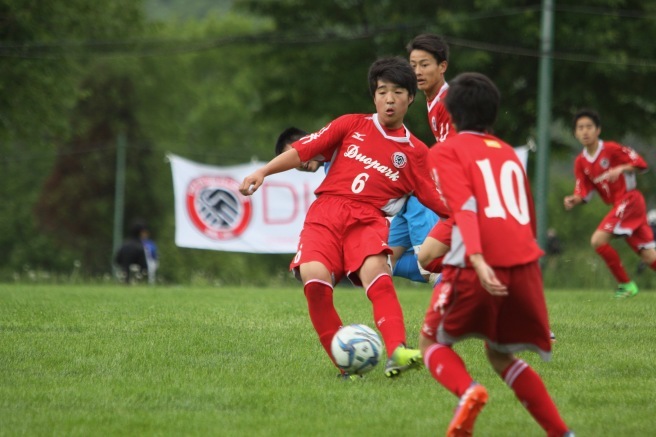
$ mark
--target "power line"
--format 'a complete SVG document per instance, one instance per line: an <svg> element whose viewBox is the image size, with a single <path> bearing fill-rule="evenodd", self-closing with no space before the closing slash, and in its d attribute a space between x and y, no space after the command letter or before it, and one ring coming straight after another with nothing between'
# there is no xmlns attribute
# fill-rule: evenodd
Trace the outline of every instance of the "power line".
<svg viewBox="0 0 656 437"><path fill-rule="evenodd" d="M615 58L607 58L591 55L575 53L553 52L550 56L552 59L565 61L595 64L601 64L618 65L656 69L656 60L648 59L627 59L619 60ZM501 45L484 42L468 40L460 38L444 36L445 40L451 45L465 47L490 52L528 57L538 58L543 55L537 50L514 46Z"/></svg>
<svg viewBox="0 0 656 437"><path fill-rule="evenodd" d="M167 56L187 54L217 49L224 46L247 44L264 44L278 46L307 45L350 42L369 39L396 31L406 31L420 29L433 29L422 24L404 24L357 31L347 33L330 29L310 34L300 34L286 35L270 32L252 35L236 35L210 39L196 40L170 39L144 39L105 41L62 41L50 43L26 43L22 44L5 42L0 43L0 57L10 57L44 59L54 59L72 56L136 56L140 57L153 56ZM495 44L481 41L445 36L445 38L451 45L489 52L536 58L541 57L540 50L511 45ZM551 57L557 60L587 63L617 65L656 69L656 59L628 59L606 58L600 56L577 53L554 52Z"/></svg>
<svg viewBox="0 0 656 437"><path fill-rule="evenodd" d="M555 10L559 12L569 12L593 15L607 16L612 17L631 18L651 20L656 20L656 15L647 14L643 11L629 10L607 9L595 7L577 6L570 6L568 5L562 6L556 5Z"/></svg>

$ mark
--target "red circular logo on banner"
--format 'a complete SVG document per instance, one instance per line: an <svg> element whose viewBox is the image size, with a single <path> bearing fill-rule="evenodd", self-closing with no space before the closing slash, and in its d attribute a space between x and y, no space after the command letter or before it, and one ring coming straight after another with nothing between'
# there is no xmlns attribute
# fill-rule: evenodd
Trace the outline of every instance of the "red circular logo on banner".
<svg viewBox="0 0 656 437"><path fill-rule="evenodd" d="M251 199L238 193L239 183L233 179L226 177L203 176L192 180L187 187L186 196L186 205L189 216L196 228L209 238L220 240L232 239L242 234L247 227L252 216L252 206Z"/></svg>

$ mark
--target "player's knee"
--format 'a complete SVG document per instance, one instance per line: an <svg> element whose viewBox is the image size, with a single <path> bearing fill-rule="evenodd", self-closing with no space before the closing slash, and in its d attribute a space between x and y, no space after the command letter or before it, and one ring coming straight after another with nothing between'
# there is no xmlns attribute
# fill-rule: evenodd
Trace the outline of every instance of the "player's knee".
<svg viewBox="0 0 656 437"><path fill-rule="evenodd" d="M643 249L639 251L639 255L642 261L646 264L650 266L652 266L656 261L656 249L652 248L648 249Z"/></svg>
<svg viewBox="0 0 656 437"><path fill-rule="evenodd" d="M419 334L418 345L419 349L424 357L429 347L436 343L434 339L432 339L428 338L421 333Z"/></svg>
<svg viewBox="0 0 656 437"><path fill-rule="evenodd" d="M513 354L507 353L503 353L486 347L486 353L488 360L493 368L497 374L501 375L506 368L513 362L514 358Z"/></svg>
<svg viewBox="0 0 656 437"><path fill-rule="evenodd" d="M592 248L596 250L597 249L607 243L608 243L608 239L607 239L600 235L596 233L594 233L591 238L590 240L590 244Z"/></svg>
<svg viewBox="0 0 656 437"><path fill-rule="evenodd" d="M419 264L420 267L427 270L427 267L431 260L430 254L426 252L429 252L427 251L422 251L420 250L417 254L417 260Z"/></svg>

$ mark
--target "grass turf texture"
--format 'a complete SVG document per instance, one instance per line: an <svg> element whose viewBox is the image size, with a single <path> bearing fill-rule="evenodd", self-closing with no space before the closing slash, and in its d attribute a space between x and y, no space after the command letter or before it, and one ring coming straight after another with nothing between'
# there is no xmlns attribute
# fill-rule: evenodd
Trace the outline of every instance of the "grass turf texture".
<svg viewBox="0 0 656 437"><path fill-rule="evenodd" d="M233 288L164 288L93 286L0 285L0 435L61 435L74 436L101 435L342 436L443 435L457 401L424 370L409 372L392 381L383 376L384 361L361 381L339 381L311 328L301 288L271 289ZM656 433L654 394L656 390L656 317L656 293L644 291L634 299L613 300L612 290L596 291L547 291L552 326L557 338L552 363L542 363L533 353L520 355L543 376L564 417L579 436L650 435ZM540 436L545 435L485 361L481 341L472 340L457 346L473 376L490 390L490 401L476 423L477 436ZM345 323L364 323L373 327L370 304L360 289L338 287L334 299ZM409 344L414 345L431 290L422 286L398 289L407 322Z"/></svg>

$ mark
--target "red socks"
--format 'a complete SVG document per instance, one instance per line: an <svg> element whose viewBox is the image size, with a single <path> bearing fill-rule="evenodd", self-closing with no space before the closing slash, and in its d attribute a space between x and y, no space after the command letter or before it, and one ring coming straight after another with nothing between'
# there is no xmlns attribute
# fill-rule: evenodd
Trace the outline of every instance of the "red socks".
<svg viewBox="0 0 656 437"><path fill-rule="evenodd" d="M395 291L392 279L388 274L382 274L374 279L367 289L366 293L373 306L374 321L382 336L385 344L388 356L391 356L395 349L406 341L406 335L402 310Z"/></svg>
<svg viewBox="0 0 656 437"><path fill-rule="evenodd" d="M607 243L595 249L596 252L602 257L605 262L618 283L627 283L631 281L623 266L620 258L617 252L611 245Z"/></svg>
<svg viewBox="0 0 656 437"><path fill-rule="evenodd" d="M507 384L514 392L520 402L547 433L549 437L562 437L568 430L539 375L527 364L523 360L516 359L503 372L501 376ZM467 371L464 363L457 353L449 346L436 343L431 346L425 351L424 358L425 365L432 375L440 384L460 398L471 385L473 380Z"/></svg>
<svg viewBox="0 0 656 437"><path fill-rule="evenodd" d="M331 285L325 282L317 280L313 280L306 283L304 287L304 291L308 305L310 318L315 330L324 349L332 361L331 345L332 339L337 331L342 326L342 322L333 304L333 289Z"/></svg>
<svg viewBox="0 0 656 437"><path fill-rule="evenodd" d="M568 430L549 394L541 378L529 365L520 359L517 359L504 370L501 376L509 387L513 390L516 396L521 403L546 432L549 437L555 436L562 437Z"/></svg>
<svg viewBox="0 0 656 437"><path fill-rule="evenodd" d="M650 266L651 269L656 271L656 261L654 261Z"/></svg>
<svg viewBox="0 0 656 437"><path fill-rule="evenodd" d="M436 380L448 390L460 398L469 387L473 381L466 369L466 367L459 355L448 346L435 343L426 350L424 357L424 361L427 368L435 380Z"/></svg>

